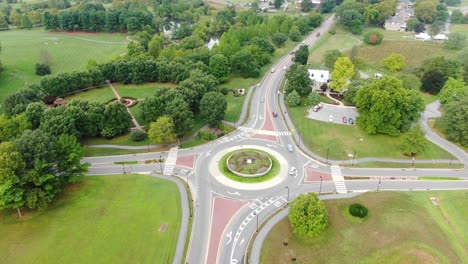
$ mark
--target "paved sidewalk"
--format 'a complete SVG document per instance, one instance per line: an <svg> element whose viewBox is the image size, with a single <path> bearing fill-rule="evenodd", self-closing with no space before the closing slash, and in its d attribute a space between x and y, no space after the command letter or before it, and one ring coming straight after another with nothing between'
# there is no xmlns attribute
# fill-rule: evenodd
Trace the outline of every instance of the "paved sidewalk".
<svg viewBox="0 0 468 264"><path fill-rule="evenodd" d="M132 119L132 121L136 129L140 130L144 130L143 129L135 118L134 116L127 106L125 106ZM113 85L109 82L107 82L107 83L111 90L119 101L120 101L121 97Z"/></svg>

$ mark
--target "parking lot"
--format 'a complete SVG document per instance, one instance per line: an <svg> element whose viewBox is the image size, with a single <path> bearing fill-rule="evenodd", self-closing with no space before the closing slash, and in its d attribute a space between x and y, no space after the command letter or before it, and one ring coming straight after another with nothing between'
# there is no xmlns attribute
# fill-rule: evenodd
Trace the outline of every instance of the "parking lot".
<svg viewBox="0 0 468 264"><path fill-rule="evenodd" d="M313 107L309 108L307 117L313 119L327 122L331 122L329 120L330 115L332 115L333 119L332 123L343 124L343 117L346 117L346 119L353 118L355 123L358 115L357 111L355 107L333 105L329 104L322 103L322 108L316 112L312 111Z"/></svg>

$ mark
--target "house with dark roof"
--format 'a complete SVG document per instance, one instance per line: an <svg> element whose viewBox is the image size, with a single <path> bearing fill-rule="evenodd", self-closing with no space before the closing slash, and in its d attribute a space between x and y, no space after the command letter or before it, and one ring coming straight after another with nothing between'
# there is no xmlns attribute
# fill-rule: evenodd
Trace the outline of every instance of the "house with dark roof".
<svg viewBox="0 0 468 264"><path fill-rule="evenodd" d="M405 31L406 29L406 24L409 19L413 17L414 17L414 11L412 2L408 0L399 0L396 10L395 15L391 16L385 21L384 28L387 30L401 31Z"/></svg>

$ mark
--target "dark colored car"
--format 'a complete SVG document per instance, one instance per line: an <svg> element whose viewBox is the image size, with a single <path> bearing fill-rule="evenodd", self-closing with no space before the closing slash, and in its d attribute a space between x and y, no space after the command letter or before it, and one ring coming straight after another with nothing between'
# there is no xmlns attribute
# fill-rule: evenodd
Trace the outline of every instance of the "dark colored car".
<svg viewBox="0 0 468 264"><path fill-rule="evenodd" d="M342 120L342 121L345 125L348 121L346 117L343 117Z"/></svg>
<svg viewBox="0 0 468 264"><path fill-rule="evenodd" d="M354 124L354 122L353 118L349 118L348 121L349 124Z"/></svg>
<svg viewBox="0 0 468 264"><path fill-rule="evenodd" d="M276 112L272 112L272 115L275 117L279 116L278 115L278 113Z"/></svg>
<svg viewBox="0 0 468 264"><path fill-rule="evenodd" d="M319 31L316 35L316 37L319 37L320 36L320 32Z"/></svg>

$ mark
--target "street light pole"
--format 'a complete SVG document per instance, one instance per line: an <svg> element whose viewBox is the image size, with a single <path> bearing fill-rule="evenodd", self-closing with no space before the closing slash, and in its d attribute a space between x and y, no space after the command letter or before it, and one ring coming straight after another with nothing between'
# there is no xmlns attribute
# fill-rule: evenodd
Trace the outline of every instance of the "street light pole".
<svg viewBox="0 0 468 264"><path fill-rule="evenodd" d="M159 159L160 171L161 175L163 171L162 170L162 156L161 154Z"/></svg>
<svg viewBox="0 0 468 264"><path fill-rule="evenodd" d="M284 187L287 189L287 204L289 204L289 187L288 186Z"/></svg>
<svg viewBox="0 0 468 264"><path fill-rule="evenodd" d="M414 167L415 159L415 157L413 157L412 162L412 167Z"/></svg>
<svg viewBox="0 0 468 264"><path fill-rule="evenodd" d="M322 186L323 177L321 175L320 178L320 185L319 194L321 194Z"/></svg>
<svg viewBox="0 0 468 264"><path fill-rule="evenodd" d="M353 154L352 164L351 165L353 166L356 153L356 151L354 151Z"/></svg>
<svg viewBox="0 0 468 264"><path fill-rule="evenodd" d="M259 215L257 212L256 217L256 231L258 234L258 215Z"/></svg>
<svg viewBox="0 0 468 264"><path fill-rule="evenodd" d="M381 182L381 178L379 178L379 182L377 187L377 191L379 191Z"/></svg>
<svg viewBox="0 0 468 264"><path fill-rule="evenodd" d="M327 148L326 161L326 165L328 163L329 153L329 148Z"/></svg>
<svg viewBox="0 0 468 264"><path fill-rule="evenodd" d="M124 169L124 164L122 164L123 172L125 174L126 174L125 167Z"/></svg>

